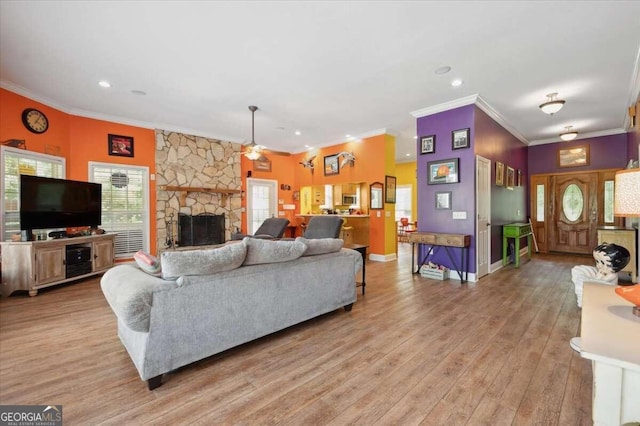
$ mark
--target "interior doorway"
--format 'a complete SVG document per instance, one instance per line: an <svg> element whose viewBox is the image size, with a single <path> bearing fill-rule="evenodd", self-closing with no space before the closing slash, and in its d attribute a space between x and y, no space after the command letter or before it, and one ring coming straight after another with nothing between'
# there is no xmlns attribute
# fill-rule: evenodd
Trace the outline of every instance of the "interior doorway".
<svg viewBox="0 0 640 426"><path fill-rule="evenodd" d="M490 240L490 223L489 221L491 209L490 200L491 202L491 161L481 156L476 156L476 206L477 214L476 233L476 279L488 274L489 270L491 241Z"/></svg>

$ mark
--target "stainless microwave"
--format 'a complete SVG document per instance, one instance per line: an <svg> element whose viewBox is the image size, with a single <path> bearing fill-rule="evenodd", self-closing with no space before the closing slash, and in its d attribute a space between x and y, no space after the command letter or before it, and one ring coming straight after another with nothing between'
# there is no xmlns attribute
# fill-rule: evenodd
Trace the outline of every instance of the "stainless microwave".
<svg viewBox="0 0 640 426"><path fill-rule="evenodd" d="M342 195L342 205L353 205L357 203L357 196L355 195L349 195L346 194Z"/></svg>

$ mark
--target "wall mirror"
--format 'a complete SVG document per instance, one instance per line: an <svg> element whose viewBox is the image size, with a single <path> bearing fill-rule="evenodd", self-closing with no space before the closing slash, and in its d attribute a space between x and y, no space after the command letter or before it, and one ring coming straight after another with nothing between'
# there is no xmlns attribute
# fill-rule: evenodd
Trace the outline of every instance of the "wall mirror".
<svg viewBox="0 0 640 426"><path fill-rule="evenodd" d="M383 209L383 183L379 182L375 182L370 185L370 209Z"/></svg>

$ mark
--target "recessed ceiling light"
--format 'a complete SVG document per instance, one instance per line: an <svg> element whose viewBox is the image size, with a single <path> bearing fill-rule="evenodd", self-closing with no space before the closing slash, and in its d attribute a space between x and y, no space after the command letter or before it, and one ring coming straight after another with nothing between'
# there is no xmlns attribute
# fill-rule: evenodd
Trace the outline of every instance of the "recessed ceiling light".
<svg viewBox="0 0 640 426"><path fill-rule="evenodd" d="M409 157L412 155L409 153L404 154L408 157Z"/></svg>
<svg viewBox="0 0 640 426"><path fill-rule="evenodd" d="M135 95L144 96L147 94L147 93L141 90L131 90L131 93Z"/></svg>
<svg viewBox="0 0 640 426"><path fill-rule="evenodd" d="M110 88L111 86L111 85L108 81L104 81L104 80L98 83L101 87L106 88Z"/></svg>
<svg viewBox="0 0 640 426"><path fill-rule="evenodd" d="M301 132L298 130L296 130L295 133L295 135L301 135Z"/></svg>
<svg viewBox="0 0 640 426"><path fill-rule="evenodd" d="M350 134L346 134L345 136L346 138L350 138L352 136Z"/></svg>
<svg viewBox="0 0 640 426"><path fill-rule="evenodd" d="M449 66L444 66L437 68L434 72L436 73L434 74L440 75L445 74L451 71L451 67Z"/></svg>
<svg viewBox="0 0 640 426"><path fill-rule="evenodd" d="M463 83L464 82L460 79L456 79L451 82L451 84L454 88L455 87L461 86Z"/></svg>
<svg viewBox="0 0 640 426"><path fill-rule="evenodd" d="M413 138L416 139L419 137L416 135L414 135Z"/></svg>

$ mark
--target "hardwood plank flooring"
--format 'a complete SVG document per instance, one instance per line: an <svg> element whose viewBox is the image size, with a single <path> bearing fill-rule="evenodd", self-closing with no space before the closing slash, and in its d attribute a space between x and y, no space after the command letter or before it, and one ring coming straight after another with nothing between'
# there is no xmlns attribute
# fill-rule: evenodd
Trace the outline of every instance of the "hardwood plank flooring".
<svg viewBox="0 0 640 426"><path fill-rule="evenodd" d="M148 392L117 336L115 318L101 292L96 278L41 290L37 298L19 294L0 299L0 404L62 404L65 425L140 424L418 425L584 425L591 424L591 364L570 349L568 339L579 334L580 319L569 271L575 264L590 264L594 261L588 256L534 255L530 262L524 257L519 270L510 265L474 283L462 284L455 280L437 281L411 274L409 244L400 244L399 261L385 263L367 262L367 295L360 295L351 312L338 310L166 374L161 387Z"/></svg>

